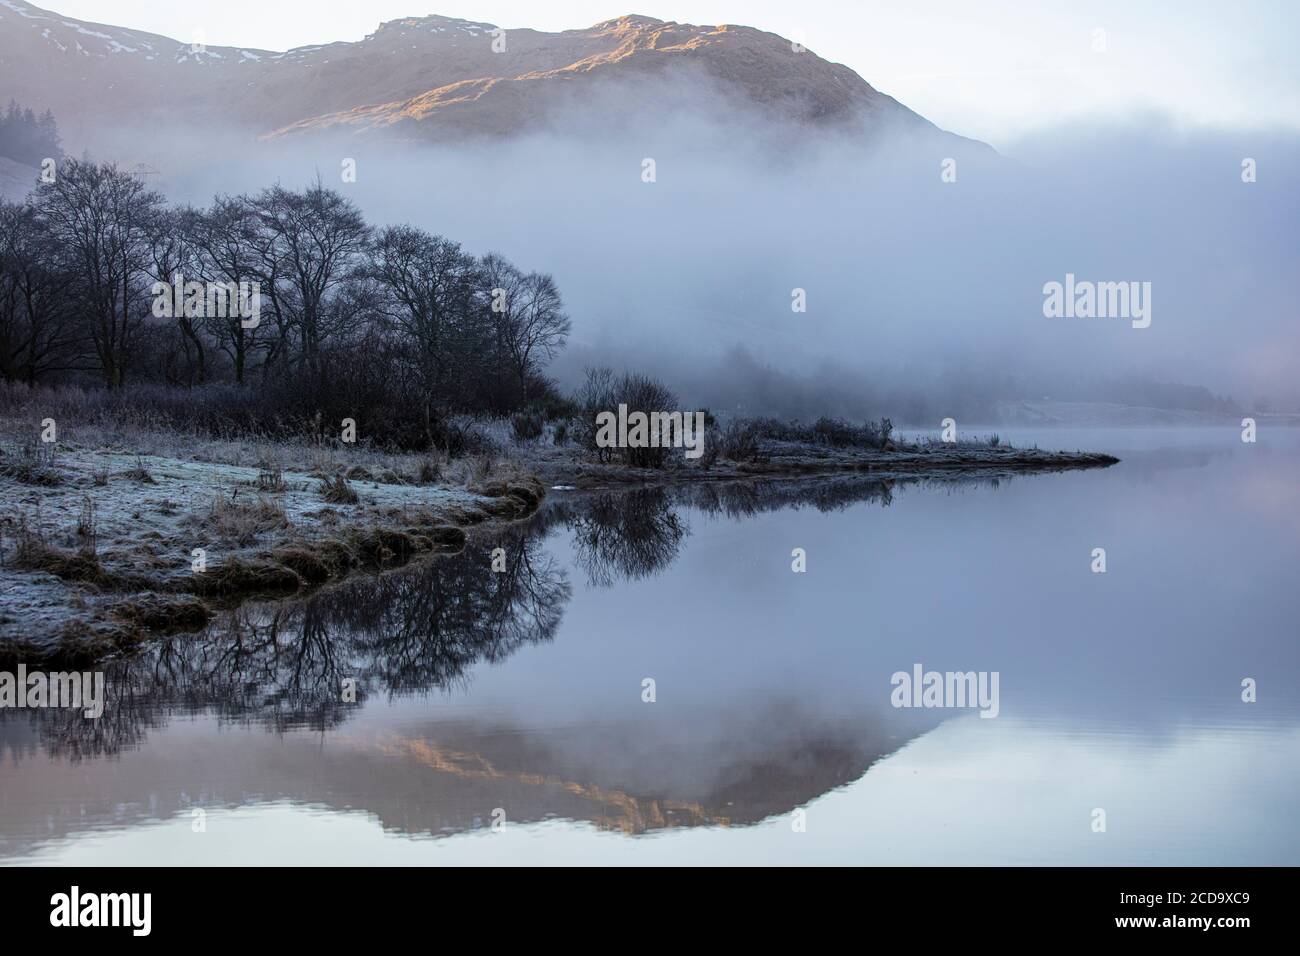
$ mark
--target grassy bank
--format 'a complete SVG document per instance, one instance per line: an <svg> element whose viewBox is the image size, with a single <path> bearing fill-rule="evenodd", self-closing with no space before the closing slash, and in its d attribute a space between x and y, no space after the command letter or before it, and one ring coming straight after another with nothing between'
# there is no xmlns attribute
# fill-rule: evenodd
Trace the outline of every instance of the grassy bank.
<svg viewBox="0 0 1300 956"><path fill-rule="evenodd" d="M423 556L459 552L471 526L524 519L538 508L548 487L600 488L701 483L857 473L879 478L995 477L1114 464L1107 454L1016 449L996 437L955 443L895 440L889 427L821 421L810 426L751 419L711 424L703 455L689 459L677 448L652 467L639 467L612 453L566 438L571 429L563 420L523 429L509 419L469 421L461 426L475 452L385 452L365 445L306 439L219 436L121 417L63 415L54 442L40 442L41 421L27 413L0 418L0 657L90 659L129 648L154 633L198 630L219 610L252 597L292 596L360 570L382 571Z"/></svg>
<svg viewBox="0 0 1300 956"><path fill-rule="evenodd" d="M450 460L435 455L397 455L288 443L205 441L165 432L114 434L83 428L67 440L45 445L33 440L31 428L10 425L0 429L0 645L9 655L85 659L128 647L155 632L198 629L221 607L255 596L291 595L362 569L382 570L424 555L459 551L472 525L521 519L536 510L545 492L542 485L506 459L489 454Z"/></svg>

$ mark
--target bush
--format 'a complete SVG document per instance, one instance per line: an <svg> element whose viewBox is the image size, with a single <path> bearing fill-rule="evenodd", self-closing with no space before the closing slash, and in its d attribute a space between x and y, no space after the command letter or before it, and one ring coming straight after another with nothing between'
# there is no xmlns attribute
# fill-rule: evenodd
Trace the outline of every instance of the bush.
<svg viewBox="0 0 1300 956"><path fill-rule="evenodd" d="M805 426L798 423L784 423L769 419L754 420L762 435L779 440L819 444L837 448L866 448L883 449L892 438L893 424L888 418L883 418L878 422L866 422L859 426L841 419L823 416L810 426Z"/></svg>
<svg viewBox="0 0 1300 956"><path fill-rule="evenodd" d="M541 415L547 423L551 423L571 419L580 413L580 408L573 399L561 395L553 390L553 386L548 386L546 393L540 398L531 403L530 410Z"/></svg>
<svg viewBox="0 0 1300 956"><path fill-rule="evenodd" d="M341 474L321 481L320 494L325 501L332 504L358 504L359 496L346 477Z"/></svg>
<svg viewBox="0 0 1300 956"><path fill-rule="evenodd" d="M545 422L542 414L537 412L520 412L511 417L512 432L516 441L520 442L536 440L543 434Z"/></svg>
<svg viewBox="0 0 1300 956"><path fill-rule="evenodd" d="M764 439L796 443L817 444L840 448L863 448L884 449L892 438L893 426L890 419L882 418L877 422L867 422L859 426L840 419L824 416L811 425L805 425L798 422L785 422L771 418L756 418L731 422L723 436L724 456L736 460L746 460L743 456L748 452L746 441ZM743 457L738 458L727 452L728 439L732 444L732 450Z"/></svg>
<svg viewBox="0 0 1300 956"><path fill-rule="evenodd" d="M255 483L258 490L265 493L284 493L288 488L284 480L282 467L278 462L270 461L264 461L261 465Z"/></svg>
<svg viewBox="0 0 1300 956"><path fill-rule="evenodd" d="M291 524L281 503L259 495L256 500L238 499L238 491L229 498L219 493L213 500L207 513L189 519L191 523L214 533L224 540L235 542L243 547L255 542L260 535L270 531L287 529Z"/></svg>
<svg viewBox="0 0 1300 956"><path fill-rule="evenodd" d="M612 370L605 367L586 369L583 383L573 400L579 411L574 424L575 439L600 461L612 461L613 449L599 447L596 443L596 417L602 411L609 409L613 400L613 390L614 382Z"/></svg>
<svg viewBox="0 0 1300 956"><path fill-rule="evenodd" d="M823 416L813 426L814 439L819 443L839 448L856 447L873 447L878 448L882 446L879 427L870 421L859 427L842 420Z"/></svg>
<svg viewBox="0 0 1300 956"><path fill-rule="evenodd" d="M759 439L761 435L761 428L756 421L732 420L722 432L720 453L723 457L735 462L753 462L758 460L760 456Z"/></svg>
<svg viewBox="0 0 1300 956"><path fill-rule="evenodd" d="M672 449L667 447L602 448L597 445L598 434L597 417L604 412L617 413L619 405L626 405L628 412L670 412L679 409L677 396L662 382L643 374L626 372L616 378L609 368L587 369L585 381L574 400L581 410L574 430L581 443L601 461L619 460L630 467L661 468L666 464Z"/></svg>
<svg viewBox="0 0 1300 956"><path fill-rule="evenodd" d="M135 467L126 471L125 476L145 484L156 484L156 481L140 456L137 456Z"/></svg>
<svg viewBox="0 0 1300 956"><path fill-rule="evenodd" d="M10 477L22 483L49 487L59 485L62 480L55 458L55 445L33 442L26 443L15 452L9 453L0 447L0 476Z"/></svg>
<svg viewBox="0 0 1300 956"><path fill-rule="evenodd" d="M445 443L437 446L452 458L482 456L490 455L498 450L498 444L479 422L470 417L458 417L447 422L445 429Z"/></svg>

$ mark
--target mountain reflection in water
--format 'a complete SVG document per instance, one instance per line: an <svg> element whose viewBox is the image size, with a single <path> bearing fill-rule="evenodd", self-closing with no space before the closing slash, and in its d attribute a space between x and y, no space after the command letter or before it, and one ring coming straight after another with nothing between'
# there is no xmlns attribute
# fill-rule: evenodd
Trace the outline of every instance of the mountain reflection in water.
<svg viewBox="0 0 1300 956"><path fill-rule="evenodd" d="M196 636L165 639L108 668L109 708L98 723L63 712L0 712L0 862L376 862L1295 863L1300 832L1288 801L1300 782L1300 651L1296 644L1300 440L1272 432L1244 447L1233 429L1045 435L1044 443L1114 450L1123 461L1111 469L986 482L894 483L864 478L553 494L535 518L492 537L483 528L463 554L345 582L292 603L248 605ZM1001 672L1001 715L984 721L971 711L891 709L891 672L925 668ZM1089 828L1092 808L1106 807L1111 829L1101 838ZM1090 550L1108 548L1109 573L1090 573ZM191 837L190 814L202 808L209 820L207 837ZM1258 680L1259 702L1241 702L1242 677ZM794 547L806 550L808 573L791 573ZM489 835L500 810L513 836ZM806 810L807 831L792 830L793 810ZM357 702L344 700L343 681L356 681ZM642 701L645 680L655 680L656 702ZM334 839L349 847L346 859L328 852Z"/></svg>
<svg viewBox="0 0 1300 956"><path fill-rule="evenodd" d="M478 535L461 553L375 576L356 577L294 602L247 605L218 617L202 634L163 638L131 658L106 664L108 701L103 718L90 722L69 711L50 710L0 715L0 753L19 769L2 789L22 791L23 761L42 751L66 768L88 760L117 759L150 749L149 736L179 717L212 717L226 732L152 766L153 780L113 775L80 793L76 773L60 782L69 828L106 818L166 816L196 805L239 805L254 797L279 797L328 806L362 806L402 832L442 833L481 825L485 806L507 805L515 822L561 816L631 833L669 826L754 823L852 781L899 742L860 720L831 721L801 713L795 700L769 700L722 736L756 743L717 750L715 735L700 734L700 747L643 756L649 774L583 768L592 778L569 778L555 753L602 736L612 751L639 752L632 723L559 728L547 735L521 734L477 720L443 720L415 735L386 728L337 734L372 701L466 692L473 665L500 662L524 647L552 641L573 593L567 573L543 545L557 534L567 539L588 586L602 588L653 576L673 562L690 530L685 510L736 518L794 506L834 511L863 501L889 505L891 483L850 477L833 480L629 490L553 499L531 520L495 534ZM232 725L277 734L274 762L247 763L228 751L257 749L257 741ZM302 730L334 732L330 751L302 756ZM23 842L4 837L0 849L21 853ZM675 775L655 770L657 758L673 762ZM345 680L355 685L355 700L344 700ZM503 552L504 570L493 571L494 555ZM24 803L15 792L7 802L11 809ZM708 764L707 772L681 771Z"/></svg>

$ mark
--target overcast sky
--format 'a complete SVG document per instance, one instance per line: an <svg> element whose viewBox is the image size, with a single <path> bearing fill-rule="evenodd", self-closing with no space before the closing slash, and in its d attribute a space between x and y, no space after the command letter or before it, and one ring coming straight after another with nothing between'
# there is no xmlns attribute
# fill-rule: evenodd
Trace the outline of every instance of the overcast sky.
<svg viewBox="0 0 1300 956"><path fill-rule="evenodd" d="M200 34L206 43L280 50L307 44L360 39L384 20L435 13L512 27L558 30L583 27L628 13L701 24L740 23L799 39L822 57L847 64L871 83L946 128L1005 147L1016 138L1062 120L1121 117L1157 110L1189 125L1300 127L1300 60L1294 44L1300 29L1300 4L1290 0L1238 0L1214 2L1158 0L915 0L884 2L823 0L547 0L275 0L43 0L37 4L80 19L146 30L187 41Z"/></svg>

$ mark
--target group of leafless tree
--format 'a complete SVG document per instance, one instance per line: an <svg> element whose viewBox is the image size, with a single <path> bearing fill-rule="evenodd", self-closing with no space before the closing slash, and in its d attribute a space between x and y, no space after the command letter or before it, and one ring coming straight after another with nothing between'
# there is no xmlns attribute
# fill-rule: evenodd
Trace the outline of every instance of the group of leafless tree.
<svg viewBox="0 0 1300 956"><path fill-rule="evenodd" d="M508 413L550 394L544 367L567 340L570 327L559 291L550 275L523 272L500 255L471 256L456 242L411 226L371 227L351 201L318 183L301 191L274 185L255 195L217 197L208 208L171 205L137 175L109 164L69 160L60 163L53 182L40 185L21 203L0 202L0 379L32 385L94 382L109 391L144 382L190 388L222 382L267 393L295 414L330 413L331 398L386 395L429 428L441 416L464 411ZM255 324L235 310L179 303L172 318L155 315L158 290L180 278L208 286L257 288L261 312Z"/></svg>

